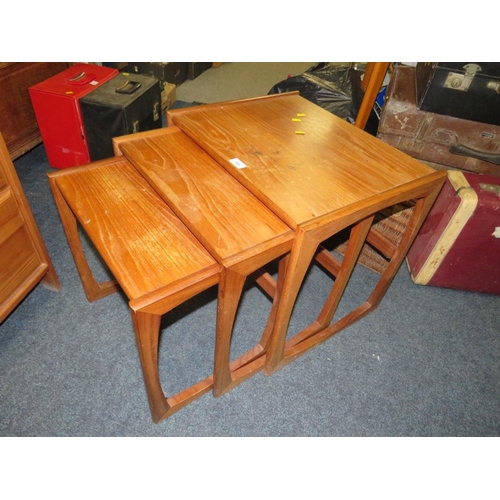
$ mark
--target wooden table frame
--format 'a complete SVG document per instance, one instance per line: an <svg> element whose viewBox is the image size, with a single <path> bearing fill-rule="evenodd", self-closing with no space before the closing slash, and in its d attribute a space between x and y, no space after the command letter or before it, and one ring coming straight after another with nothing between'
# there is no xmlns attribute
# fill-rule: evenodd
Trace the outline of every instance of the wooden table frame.
<svg viewBox="0 0 500 500"><path fill-rule="evenodd" d="M294 232L276 216L178 128L170 127L113 138L113 146L116 155L124 155L137 169L159 195L222 266L219 285L213 393L217 398L262 369L264 361L262 357L266 352L279 302L279 290L268 273L261 272L261 268L278 258L284 259L291 249L294 237ZM235 317L246 280L251 275L273 299L272 305L266 326L259 342L239 359L242 365L240 370L232 371L230 360L230 346ZM283 280L284 272L282 263L279 275Z"/></svg>
<svg viewBox="0 0 500 500"><path fill-rule="evenodd" d="M229 247L231 252L223 259L224 250L217 251L214 242L199 234L223 265L217 264L147 182L146 167L142 168L144 177L123 155L84 166L48 173L49 181L75 263L89 301L98 300L122 288L128 297L153 422L160 422L210 390L219 397L263 368L265 352L274 322L279 296L269 285L270 278L259 269L278 257L282 259L290 251L294 235L291 230L220 167L205 157L202 165L206 175L212 166L212 184L216 178L233 191L222 209L228 215L224 219L235 232L234 241L224 237L220 245ZM175 307L214 285L218 285L216 340L214 374L170 397L164 394L159 376L158 351L161 317ZM259 344L230 362L230 344L235 316L246 278L253 273L257 281L274 299L266 326ZM95 279L80 241L78 225L86 232L116 279L100 283ZM185 275L170 276L168 268L199 259L201 264ZM116 145L118 151L120 146L126 151L142 139L141 133L121 138ZM243 230L242 215L246 215L249 223L257 230L243 242L236 241ZM190 198L184 206L183 218L189 220L188 204L202 206L202 201ZM158 279L150 283L145 269L158 269ZM152 246L136 244L153 232ZM155 132L160 136L173 137L174 129ZM172 202L164 189L163 194L178 211L179 206ZM167 271L160 271L162 259L167 265ZM196 175L186 167L182 175ZM238 211L238 202L246 212ZM190 160L197 158L194 150ZM192 228L199 233L197 225Z"/></svg>
<svg viewBox="0 0 500 500"><path fill-rule="evenodd" d="M117 158L48 173L49 181L74 260L85 292L90 303L122 288L128 297L146 389L153 421L158 423L213 389L213 376L211 375L174 395L168 397L163 393L158 366L158 349L161 317L177 306L219 282L220 266L191 234L125 159ZM97 282L87 261L79 236L78 224L84 229L116 279L101 283ZM137 245L143 238L148 240L148 246ZM237 367L246 360L235 360L233 366ZM170 269L182 268L173 274Z"/></svg>
<svg viewBox="0 0 500 500"><path fill-rule="evenodd" d="M432 184L416 185L402 194L396 194L390 199L349 214L338 214L339 218L309 227L301 227L296 230L296 240L289 259L288 270L283 287L281 307L277 313L275 327L268 350L264 372L268 375L278 370L315 346L321 343L374 310L380 303L391 283L415 237L442 186L440 175ZM375 215L379 210L408 200L417 200L408 225L399 244L391 253L389 264L380 277L377 284L366 301L341 319L331 324L333 318L365 242L369 236ZM315 257L335 276L335 282L327 299L316 321L286 341L287 330L293 307L300 287L306 272ZM318 253L319 245L333 235L353 224L346 252L341 264L324 249Z"/></svg>
<svg viewBox="0 0 500 500"><path fill-rule="evenodd" d="M380 303L445 180L446 173L436 171L410 158L373 137L292 93L206 105L167 111L167 122L180 128L204 149L246 187L295 230L296 236L289 260L274 328L266 356L264 372L269 375L370 312ZM368 300L339 321L330 324L355 265L362 247L366 239L378 247L390 260ZM315 257L336 276L336 281L322 311L315 322L287 340L287 333L292 311L305 274ZM408 201L415 202L413 214L399 244L395 245L371 228L375 214L385 208ZM308 179L317 172L315 163L325 164L324 171L335 172L341 191L335 191L335 179L331 197L341 199L336 206L313 190L308 193L308 183L313 185L317 181ZM321 243L351 225L351 234L345 257L341 263L320 247ZM309 153L307 141L300 150L292 131L301 127L300 136L309 137L315 148ZM289 121L296 111L306 111L298 114L313 117L296 126ZM304 184L295 186L295 170L303 174ZM235 157L250 168L235 169L232 161ZM288 162L297 162L291 171ZM329 140L334 141L332 147L324 142ZM318 184L318 188L322 193L325 187ZM323 157L322 152L327 152L330 158ZM354 177L350 169L359 172ZM285 195L292 197L291 203Z"/></svg>
<svg viewBox="0 0 500 500"><path fill-rule="evenodd" d="M261 369L268 376L375 309L383 298L446 178L446 172L437 172L416 161L292 93L172 111L168 113L169 128L115 140L115 152L124 156L47 174L75 262L89 300L95 300L122 288L128 296L152 417L155 422L164 419L210 390L218 397ZM158 364L158 344L161 316L188 299L215 284L219 284L214 374L173 396L167 397L161 387ZM217 232L210 234L205 229L222 222L205 210L201 226L192 221L191 201L199 208L205 202L195 195L182 204L175 200L180 191L170 191L169 181L159 175L166 170L150 166L160 165L168 158L180 163L179 172L202 190L209 188L191 167L220 169L214 195L230 185L245 200L251 194L262 203L255 205L254 223L262 216L275 227L275 232L248 246L226 253L217 247ZM251 274L274 299L267 324L259 344L231 363L229 347L234 320L244 282ZM389 263L367 300L338 321L331 322L366 240L388 257ZM335 282L317 320L287 339L291 315L305 274L315 259L335 276ZM400 243L394 245L372 227L375 215L384 208L410 201L415 206ZM78 236L78 223L83 227L117 280L98 284L87 262ZM158 151L148 162L139 161L133 144L148 142L147 156L160 145L156 138L187 138L183 147ZM288 114L298 106L313 118L304 126L309 142L297 142ZM341 262L321 244L349 227L350 237L344 257ZM128 211L140 235L159 234L153 249L132 244L127 233L129 220L121 211ZM148 269L154 269L155 258L178 267L187 265L184 274L173 276L161 269L148 281L146 271L136 271L136 264ZM263 265L280 258L277 284L266 273L260 274ZM121 187L131 196L136 213L127 201L121 202ZM236 169L233 160L237 156L250 168ZM108 211L124 220L118 225L107 215ZM119 252L107 247L110 241L118 242ZM159 232L165 229L176 236L172 240ZM128 255L125 265L119 260L123 250ZM219 204L230 214L229 206L226 200Z"/></svg>

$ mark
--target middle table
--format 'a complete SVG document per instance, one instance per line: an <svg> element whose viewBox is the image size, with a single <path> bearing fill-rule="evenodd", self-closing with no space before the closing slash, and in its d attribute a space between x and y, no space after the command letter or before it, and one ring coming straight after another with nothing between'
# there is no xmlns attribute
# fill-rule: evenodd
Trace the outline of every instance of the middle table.
<svg viewBox="0 0 500 500"><path fill-rule="evenodd" d="M117 156L122 153L211 254L221 265L218 294L213 391L214 396L220 396L261 369L263 365L262 355L266 352L279 302L279 293L270 275L261 269L278 258L280 270L277 282L283 282L286 257L291 249L295 233L278 217L177 127L169 127L156 130L118 137L114 139L114 149ZM273 304L260 340L252 349L230 363L230 349L234 322L245 282L250 275L273 297Z"/></svg>

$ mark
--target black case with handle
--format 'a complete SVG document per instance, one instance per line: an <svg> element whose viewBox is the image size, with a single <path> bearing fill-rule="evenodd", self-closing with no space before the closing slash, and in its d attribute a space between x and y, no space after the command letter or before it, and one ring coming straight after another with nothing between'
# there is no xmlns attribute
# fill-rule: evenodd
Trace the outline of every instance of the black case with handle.
<svg viewBox="0 0 500 500"><path fill-rule="evenodd" d="M500 62L419 62L416 66L416 81L417 105L420 110L496 125L500 125Z"/></svg>
<svg viewBox="0 0 500 500"><path fill-rule="evenodd" d="M161 105L161 93L159 80L152 77L138 74L120 73L106 83L92 91L80 100L81 112L87 138L90 157L92 161L108 158L114 156L112 138L137 132L155 129L162 127Z"/></svg>

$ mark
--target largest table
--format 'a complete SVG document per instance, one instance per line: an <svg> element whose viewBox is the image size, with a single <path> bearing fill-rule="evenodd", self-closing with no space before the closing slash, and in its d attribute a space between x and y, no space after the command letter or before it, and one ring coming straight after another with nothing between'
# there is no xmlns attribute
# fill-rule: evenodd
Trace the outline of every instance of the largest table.
<svg viewBox="0 0 500 500"><path fill-rule="evenodd" d="M167 115L168 126L175 125L181 129L295 231L295 238L289 258L273 332L267 351L264 372L270 374L373 310L380 303L445 180L446 172L437 171L406 155L303 98L297 92L250 99L197 106L169 111ZM291 314L305 274L316 256L335 273L336 278L331 291L316 321L303 330L287 337ZM332 323L335 312L367 238L388 256L388 264L367 300L343 317ZM394 244L372 229L374 217L380 210L408 201L413 204L412 214L399 242ZM342 262L338 261L323 251L319 253L320 244L346 228L350 228L350 237Z"/></svg>

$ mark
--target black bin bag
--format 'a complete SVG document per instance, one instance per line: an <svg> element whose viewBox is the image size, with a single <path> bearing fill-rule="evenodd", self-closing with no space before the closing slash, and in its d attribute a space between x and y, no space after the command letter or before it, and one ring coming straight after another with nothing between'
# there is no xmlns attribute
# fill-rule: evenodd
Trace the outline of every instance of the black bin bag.
<svg viewBox="0 0 500 500"><path fill-rule="evenodd" d="M298 91L301 96L354 125L356 117L364 95L361 85L361 76L351 65L340 65L336 63L321 62L313 66L300 75L287 78L272 87L267 95ZM371 134L376 135L378 124L378 117L372 109L365 130Z"/></svg>

